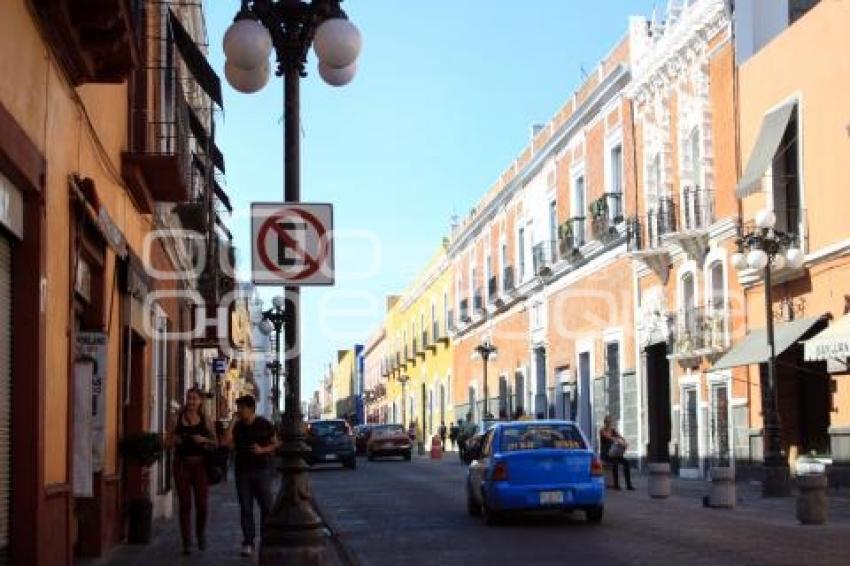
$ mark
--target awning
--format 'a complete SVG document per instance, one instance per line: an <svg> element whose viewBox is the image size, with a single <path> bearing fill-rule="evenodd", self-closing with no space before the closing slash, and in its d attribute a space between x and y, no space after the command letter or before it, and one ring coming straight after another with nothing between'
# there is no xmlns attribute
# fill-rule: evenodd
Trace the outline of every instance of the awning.
<svg viewBox="0 0 850 566"><path fill-rule="evenodd" d="M188 120L190 129L198 144L210 158L213 164L223 173L225 172L224 158L222 153L215 143L214 139L208 134L200 119L192 108L187 105Z"/></svg>
<svg viewBox="0 0 850 566"><path fill-rule="evenodd" d="M824 330L804 343L804 360L809 361L825 361L833 359L845 359L850 357L850 313L837 320Z"/></svg>
<svg viewBox="0 0 850 566"><path fill-rule="evenodd" d="M736 345L713 366L712 371L728 369L735 367L766 362L769 358L766 329L762 328L748 333L744 339ZM775 324L774 331L775 355L779 355L789 348L815 326L824 317L812 317L784 323Z"/></svg>
<svg viewBox="0 0 850 566"><path fill-rule="evenodd" d="M174 41L187 67L197 81L199 85L219 107L223 109L223 103L220 79L211 66L202 52L197 46L192 38L173 11L169 8L170 31Z"/></svg>
<svg viewBox="0 0 850 566"><path fill-rule="evenodd" d="M742 198L760 190L761 186L761 180L772 163L780 144L791 117L796 107L796 102L790 102L766 115L762 123L756 142L750 155L744 173L737 186L736 191L737 198Z"/></svg>

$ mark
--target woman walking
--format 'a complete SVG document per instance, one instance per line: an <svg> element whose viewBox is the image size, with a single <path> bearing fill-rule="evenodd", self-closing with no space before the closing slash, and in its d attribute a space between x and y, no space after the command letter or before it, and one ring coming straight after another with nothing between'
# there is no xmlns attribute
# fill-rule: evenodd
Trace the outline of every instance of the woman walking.
<svg viewBox="0 0 850 566"><path fill-rule="evenodd" d="M167 445L176 449L173 469L179 504L179 516L184 555L191 554L191 524L192 494L194 494L194 504L196 512L195 527L198 550L204 550L206 545L205 530L207 515L208 488L209 484L205 464L205 453L217 445L213 424L204 412L201 392L196 386L187 391L184 405L168 428Z"/></svg>

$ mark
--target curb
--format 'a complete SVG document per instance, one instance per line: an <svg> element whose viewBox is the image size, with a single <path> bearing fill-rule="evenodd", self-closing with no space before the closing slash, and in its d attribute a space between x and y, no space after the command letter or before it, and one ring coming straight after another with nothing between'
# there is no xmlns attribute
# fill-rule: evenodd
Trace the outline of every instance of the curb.
<svg viewBox="0 0 850 566"><path fill-rule="evenodd" d="M341 530L334 520L330 519L319 499L313 493L313 504L318 514L330 532L330 538L336 550L342 564L346 566L361 566L360 562L349 548L342 542Z"/></svg>

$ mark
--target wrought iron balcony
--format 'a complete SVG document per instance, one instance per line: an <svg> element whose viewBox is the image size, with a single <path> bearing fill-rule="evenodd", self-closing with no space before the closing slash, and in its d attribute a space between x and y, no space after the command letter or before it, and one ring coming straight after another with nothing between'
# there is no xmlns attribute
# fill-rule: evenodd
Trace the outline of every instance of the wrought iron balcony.
<svg viewBox="0 0 850 566"><path fill-rule="evenodd" d="M585 228L586 220L584 217L574 217L564 222L559 228L559 238L558 245L560 257L568 261L575 256L580 248L586 243L586 232Z"/></svg>
<svg viewBox="0 0 850 566"><path fill-rule="evenodd" d="M681 209L682 229L686 231L707 230L714 221L714 198L713 191L702 189L698 186L692 187L685 187L682 193Z"/></svg>
<svg viewBox="0 0 850 566"><path fill-rule="evenodd" d="M503 290L505 293L509 293L513 291L515 287L514 276L514 267L509 265L503 268L503 281L502 279Z"/></svg>
<svg viewBox="0 0 850 566"><path fill-rule="evenodd" d="M632 217L627 222L627 234L628 250L634 252L645 252L663 248L664 244L662 237L667 234L675 233L677 224L674 201L668 197L658 198L656 205L646 216L645 220L640 217Z"/></svg>
<svg viewBox="0 0 850 566"><path fill-rule="evenodd" d="M716 354L727 350L730 345L728 328L729 310L726 304L721 303L714 305L710 303L705 306L695 307L669 313L668 318L672 330L670 338L670 346L671 358L682 359Z"/></svg>
<svg viewBox="0 0 850 566"><path fill-rule="evenodd" d="M41 23L41 27L57 59L74 85L89 83L123 83L135 65L143 64L141 44L145 33L145 4L144 0L28 0Z"/></svg>
<svg viewBox="0 0 850 566"><path fill-rule="evenodd" d="M494 275L489 278L488 283L488 302L493 303L497 300L499 292L498 287L498 278Z"/></svg>
<svg viewBox="0 0 850 566"><path fill-rule="evenodd" d="M615 238L617 234L616 226L623 221L622 210L622 193L605 193L598 199L592 203L590 207L591 223L591 233L594 239L606 243Z"/></svg>
<svg viewBox="0 0 850 566"><path fill-rule="evenodd" d="M459 318L460 322L467 323L471 321L471 318L469 310L469 299L462 299L459 304Z"/></svg>
<svg viewBox="0 0 850 566"><path fill-rule="evenodd" d="M484 311L484 302L482 293L480 289L475 289L473 297L473 314L480 316Z"/></svg>
<svg viewBox="0 0 850 566"><path fill-rule="evenodd" d="M557 258L555 241L544 241L537 244L532 247L532 255L534 274L538 276L547 276L552 274L552 266Z"/></svg>

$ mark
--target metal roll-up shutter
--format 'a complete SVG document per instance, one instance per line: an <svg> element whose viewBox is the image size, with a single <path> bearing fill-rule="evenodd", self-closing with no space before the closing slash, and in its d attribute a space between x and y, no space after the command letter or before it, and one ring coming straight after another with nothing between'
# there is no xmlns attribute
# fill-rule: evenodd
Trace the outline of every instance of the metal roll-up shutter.
<svg viewBox="0 0 850 566"><path fill-rule="evenodd" d="M11 246L8 240L0 235L0 564L6 564L8 560L9 528L10 522L11 470L11 416L12 370L11 364L12 352L12 281Z"/></svg>

